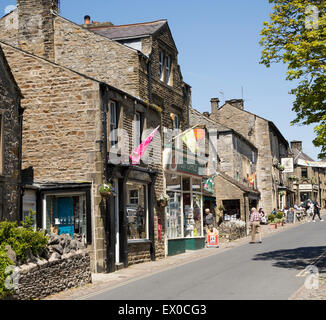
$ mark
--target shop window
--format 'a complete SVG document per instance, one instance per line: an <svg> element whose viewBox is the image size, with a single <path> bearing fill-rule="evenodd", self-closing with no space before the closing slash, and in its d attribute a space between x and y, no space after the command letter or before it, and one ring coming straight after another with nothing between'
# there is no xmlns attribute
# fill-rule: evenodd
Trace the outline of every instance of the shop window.
<svg viewBox="0 0 326 320"><path fill-rule="evenodd" d="M77 195L71 196L67 195L46 195L46 230L60 234L68 234L73 237L75 233L83 236L86 241L86 195Z"/></svg>
<svg viewBox="0 0 326 320"><path fill-rule="evenodd" d="M193 177L192 182L192 190L195 192L201 192L201 188L202 180L200 179L194 179Z"/></svg>
<svg viewBox="0 0 326 320"><path fill-rule="evenodd" d="M130 190L129 193L129 200L130 204L136 204L138 205L139 196L138 191L139 190Z"/></svg>
<svg viewBox="0 0 326 320"><path fill-rule="evenodd" d="M175 191L181 191L181 176L174 174L170 174L168 173L164 176L166 176L166 186L168 190Z"/></svg>
<svg viewBox="0 0 326 320"><path fill-rule="evenodd" d="M131 240L148 239L148 223L147 200L147 186L145 185L132 182L127 182L127 193L129 196L127 200L127 208L128 230L128 239Z"/></svg>
<svg viewBox="0 0 326 320"><path fill-rule="evenodd" d="M181 193L174 192L168 191L167 193L169 197L169 201L167 209L167 235L169 239L172 239L182 237L182 226L181 205Z"/></svg>
<svg viewBox="0 0 326 320"><path fill-rule="evenodd" d="M225 209L224 214L224 220L228 221L232 220L231 221L235 220L240 219L240 200L223 200L222 202Z"/></svg>
<svg viewBox="0 0 326 320"><path fill-rule="evenodd" d="M190 178L186 177L182 179L183 189L183 191L190 191Z"/></svg>

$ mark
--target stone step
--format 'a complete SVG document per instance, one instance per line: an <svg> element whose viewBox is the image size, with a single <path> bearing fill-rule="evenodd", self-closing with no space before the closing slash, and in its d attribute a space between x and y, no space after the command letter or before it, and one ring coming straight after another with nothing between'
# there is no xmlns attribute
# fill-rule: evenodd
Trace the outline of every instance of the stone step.
<svg viewBox="0 0 326 320"><path fill-rule="evenodd" d="M120 270L124 268L124 264L122 263L117 263L115 264L116 268L116 272L118 270Z"/></svg>

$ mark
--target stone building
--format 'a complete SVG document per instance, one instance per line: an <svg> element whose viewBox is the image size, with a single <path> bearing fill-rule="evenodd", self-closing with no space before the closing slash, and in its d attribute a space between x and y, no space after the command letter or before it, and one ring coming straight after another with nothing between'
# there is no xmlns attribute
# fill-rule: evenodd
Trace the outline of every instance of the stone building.
<svg viewBox="0 0 326 320"><path fill-rule="evenodd" d="M107 24L101 25L101 30L92 27L96 25L78 25L58 15L58 0L39 1L35 0L17 0L18 8L0 20L0 39L11 50L24 55L31 54L28 59L40 58L43 64L50 61L49 68L60 68L59 75L68 71L73 74L71 82L66 76L64 81L54 78L62 84L65 92L73 92L71 99L77 103L76 110L80 107L91 105L95 110L91 119L102 122L96 99L103 100L98 90L99 83L109 84L113 88L117 88L137 101L124 122L124 129L130 133L133 128L146 129L146 123L155 123L157 117L148 112L148 108L152 108L159 117L162 146L169 140L168 136L172 130L186 130L189 122L189 107L191 103L191 90L189 85L184 82L177 59L178 52L166 20L123 26L115 26L119 33L119 39L111 36ZM57 188L51 183L65 182L65 189L72 187L88 188L88 192L82 191L92 200L91 213L93 236L88 238L93 239L95 270L100 271L105 269L105 261L112 261L111 257L122 257L117 263L127 265L132 261L139 262L162 257L166 254L165 239L167 221L164 209L153 205L154 214L151 223L150 237L137 241L115 238L112 228L109 236L105 229L99 208L93 209L93 205L99 205L100 199L94 195L100 181L99 174L106 176L99 163L100 151L106 147L102 142L100 129L91 122L82 127L85 131L79 138L77 145L82 141L83 136L89 139L89 149L94 153L86 157L87 153L83 153L76 159L65 153L62 159L56 165L58 174L50 171L54 165L46 157L38 159L39 154L34 153L34 145L26 157L25 166L34 165L34 188L36 179L42 180L43 188ZM128 196L127 181L123 179L131 170L115 163L108 167L109 178L119 182L116 186L122 198L114 200L116 214L110 217L111 227L115 224L116 236L120 228L127 230L127 208L122 200ZM165 193L165 179L161 170L162 161L158 158L151 172L138 172L147 186L147 191L153 199ZM119 109L113 119L109 113L106 120L110 127L122 128L122 121L117 121L117 113L123 118L123 111ZM69 114L61 114L60 123L78 119L71 103L71 109ZM25 83L34 100L47 104L46 98L34 91L30 84ZM78 83L73 89L74 81L89 81L89 87L95 87L94 92L82 94L83 86ZM55 97L62 88L50 92L54 96L49 98L56 105L68 97ZM155 193L150 193L149 178L156 174ZM57 82L46 77L49 85L43 90L51 90L56 87ZM39 140L51 149L49 137L45 135L41 140L34 138L34 143ZM30 189L25 195L30 204L35 200L33 193ZM80 176L80 165L85 159L90 170L83 170ZM70 135L70 131L66 134L55 132L57 140ZM34 110L36 116L42 118L42 106ZM45 201L34 205L45 212ZM75 145L63 140L64 150ZM39 74L37 69L32 71L30 67L26 67L25 77L29 71ZM32 139L33 129L36 125L33 121L29 127ZM107 151L110 152L111 142L108 137ZM60 148L54 147L52 152L60 152ZM131 125L130 120L135 120L136 126ZM203 243L203 234L197 238ZM108 237L111 242L106 244ZM80 110L82 116L85 110ZM199 200L201 206L201 191ZM136 187L131 193L135 194ZM33 105L40 106L39 102ZM25 50L20 52L17 48ZM116 250L111 249L116 245ZM122 180L125 186L121 186Z"/></svg>
<svg viewBox="0 0 326 320"><path fill-rule="evenodd" d="M287 205L293 205L294 199L294 195L291 184L287 178L288 174L283 173L278 165L282 158L286 158L291 156L288 143L274 123L257 115L251 113L244 109L243 99L235 99L227 101L219 108L219 101L216 97L211 100L212 109L210 115L210 119L214 120L232 129L240 134L252 144L256 147L258 151L256 167L257 175L257 188L261 195L258 206L263 208L268 215L274 208L281 208Z"/></svg>
<svg viewBox="0 0 326 320"><path fill-rule="evenodd" d="M117 163L113 161L112 141L111 137L112 125L127 132L122 150L118 150L118 157L126 160L137 143L131 138L142 132L133 131L132 121L136 116L136 112L142 112L144 116L141 131L146 135L161 123L160 108L148 104L116 88L6 44L1 42L5 54L24 95L22 105L26 110L23 133L23 169L33 168L33 176L25 185L24 205L26 210L30 207L37 210L37 223L39 227L50 230L57 227L59 232L70 233L81 233L88 244L92 259L93 270L99 272L115 270L122 263L127 265L164 256L164 249L154 245L154 214L155 200L162 192L161 183L153 182L155 177L162 181L162 167L159 153L153 154L153 165L131 166L123 161ZM130 202L129 189L134 190L143 185L144 234L147 240L140 244L136 241L126 243L129 233L128 217L118 210ZM109 180L115 187L115 196L106 201L102 199L98 191L99 186ZM160 138L152 143L160 149ZM133 192L133 204L138 198ZM120 225L116 220L116 216L120 216ZM120 233L119 242L116 237Z"/></svg>
<svg viewBox="0 0 326 320"><path fill-rule="evenodd" d="M0 46L0 220L4 220L17 221L21 220L21 146L23 110L20 105L20 101L22 97L21 92L15 80Z"/></svg>
<svg viewBox="0 0 326 320"><path fill-rule="evenodd" d="M190 125L203 124L210 130L210 143L215 147L210 149L209 157L215 159L219 160L214 171L210 170L208 174L214 175L216 169L220 174L214 178L215 182L216 212L220 219L218 220L228 220L232 218L240 219L244 221L249 221L249 207L257 206L260 195L256 188L257 184L255 176L258 150L254 145L239 133L209 118L209 114L205 113L203 114L192 108L190 110ZM223 206L225 210L217 210ZM249 177L253 180L249 183Z"/></svg>
<svg viewBox="0 0 326 320"><path fill-rule="evenodd" d="M293 188L295 192L295 201L297 205L309 199L318 201L325 208L326 194L326 163L320 162L315 161L305 153L303 151L302 145L302 141L291 141L291 149L293 153L294 162L293 183Z"/></svg>

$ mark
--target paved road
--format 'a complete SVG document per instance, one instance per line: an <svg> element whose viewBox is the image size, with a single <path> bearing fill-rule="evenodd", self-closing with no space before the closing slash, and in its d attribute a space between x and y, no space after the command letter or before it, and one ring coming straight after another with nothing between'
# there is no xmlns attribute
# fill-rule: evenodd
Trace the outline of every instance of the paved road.
<svg viewBox="0 0 326 320"><path fill-rule="evenodd" d="M263 239L263 244L246 244L221 253L143 278L87 297L87 299L96 300L198 300L203 299L208 300L269 299L287 299L305 282L305 277L296 276L307 266L314 263L326 250L326 221L313 223L307 223Z"/></svg>

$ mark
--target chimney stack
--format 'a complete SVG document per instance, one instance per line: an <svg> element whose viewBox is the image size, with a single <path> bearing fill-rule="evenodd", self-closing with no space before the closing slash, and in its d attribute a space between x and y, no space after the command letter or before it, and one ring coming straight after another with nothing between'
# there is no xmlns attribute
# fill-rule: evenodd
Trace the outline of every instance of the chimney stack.
<svg viewBox="0 0 326 320"><path fill-rule="evenodd" d="M302 141L291 141L291 149L295 149L299 151L302 151Z"/></svg>
<svg viewBox="0 0 326 320"><path fill-rule="evenodd" d="M217 110L218 109L220 100L217 98L213 98L210 100L211 104L211 113L214 114Z"/></svg>
<svg viewBox="0 0 326 320"><path fill-rule="evenodd" d="M244 100L242 99L233 99L225 101L225 102L229 104L230 104L235 107L242 110L244 109Z"/></svg>
<svg viewBox="0 0 326 320"><path fill-rule="evenodd" d="M89 15L85 15L84 20L84 24L86 25L91 24L91 19Z"/></svg>
<svg viewBox="0 0 326 320"><path fill-rule="evenodd" d="M59 10L59 0L17 0L19 29L18 32L18 46L22 49L36 55L54 61L54 19Z"/></svg>

